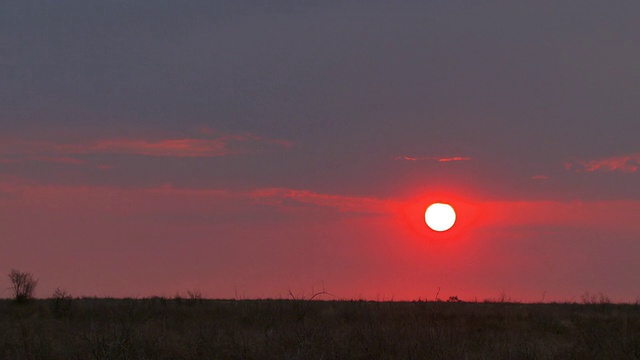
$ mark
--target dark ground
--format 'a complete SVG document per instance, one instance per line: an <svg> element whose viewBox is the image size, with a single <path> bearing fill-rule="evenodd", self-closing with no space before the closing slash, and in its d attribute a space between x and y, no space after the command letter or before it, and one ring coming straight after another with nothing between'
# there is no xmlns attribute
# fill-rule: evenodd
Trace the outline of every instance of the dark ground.
<svg viewBox="0 0 640 360"><path fill-rule="evenodd" d="M17 304L9 300L0 300L0 359L315 359L640 359L640 306L628 304L555 304L412 302L325 301L287 300L195 300L157 298L145 299L64 299L34 300L26 304Z"/></svg>

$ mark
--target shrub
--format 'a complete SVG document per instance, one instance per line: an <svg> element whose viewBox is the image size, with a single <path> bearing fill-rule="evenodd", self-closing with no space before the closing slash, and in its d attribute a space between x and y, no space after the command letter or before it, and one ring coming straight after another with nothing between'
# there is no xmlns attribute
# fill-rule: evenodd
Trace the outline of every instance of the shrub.
<svg viewBox="0 0 640 360"><path fill-rule="evenodd" d="M32 273L21 272L17 270L12 269L8 276L12 284L10 288L13 294L15 301L19 303L24 303L30 300L34 297L35 288L39 280L34 279Z"/></svg>
<svg viewBox="0 0 640 360"><path fill-rule="evenodd" d="M585 292L582 296L581 294L581 299L583 304L591 305L595 305L597 304L602 305L606 305L611 303L611 299L607 296L602 293L596 294L592 294L588 292Z"/></svg>
<svg viewBox="0 0 640 360"><path fill-rule="evenodd" d="M71 315L72 297L65 289L56 288L52 295L51 300L51 310L54 317L68 317Z"/></svg>
<svg viewBox="0 0 640 360"><path fill-rule="evenodd" d="M187 290L187 303L191 305L195 304L196 303L202 303L204 298L202 294L199 290L195 289L196 290Z"/></svg>

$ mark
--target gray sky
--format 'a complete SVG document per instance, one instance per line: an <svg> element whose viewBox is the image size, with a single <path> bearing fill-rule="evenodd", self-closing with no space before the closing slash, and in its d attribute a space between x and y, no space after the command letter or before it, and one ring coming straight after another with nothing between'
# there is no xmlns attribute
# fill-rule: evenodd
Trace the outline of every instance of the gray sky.
<svg viewBox="0 0 640 360"><path fill-rule="evenodd" d="M205 126L230 133L246 132L290 140L300 150L221 166L250 178L250 186L260 182L319 188L334 192L385 193L399 181L386 175L394 174L429 177L429 165L421 164L425 171L409 170L389 160L400 155L423 157L470 156L475 164L464 165L487 181L492 178L513 196L536 196L541 190L521 191L522 182L539 173L554 177L554 196L578 186L574 196L588 196L594 189L574 183L593 180L566 178L562 163L638 153L640 52L639 5L633 2L482 2L324 2L296 5L291 2L181 2L9 1L2 12L3 66L1 130L7 136L30 138L124 136L141 133L152 136L187 135ZM640 187L624 181L624 188L599 189L600 195L613 197L640 196ZM381 177L375 184L361 184L373 177ZM182 181L167 173L165 181Z"/></svg>

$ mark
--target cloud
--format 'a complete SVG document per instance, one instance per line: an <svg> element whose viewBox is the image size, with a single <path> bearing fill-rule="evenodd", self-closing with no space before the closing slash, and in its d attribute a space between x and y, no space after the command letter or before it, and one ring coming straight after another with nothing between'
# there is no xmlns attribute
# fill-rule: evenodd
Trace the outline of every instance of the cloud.
<svg viewBox="0 0 640 360"><path fill-rule="evenodd" d="M57 152L65 154L130 154L163 157L214 157L237 154L243 151L236 149L230 149L227 142L220 139L198 139L186 138L184 139L173 139L157 141L135 140L127 139L107 140L103 140L87 144L69 144L55 145L54 147Z"/></svg>
<svg viewBox="0 0 640 360"><path fill-rule="evenodd" d="M67 186L43 185L15 178L0 178L0 192L16 200L13 206L19 207L43 204L44 209L50 209L81 212L92 211L106 212L116 216L125 216L133 214L142 214L141 216L160 216L165 219L182 218L187 214L212 219L218 217L231 218L235 217L244 218L247 214L258 217L271 213L280 213L283 218L293 218L320 211L324 214L336 214L361 216L391 214L399 202L393 200L358 196L346 196L322 193L301 189L275 188L254 189L245 191L236 191L225 189L206 189L176 188L169 185L149 188L123 188L104 186Z"/></svg>
<svg viewBox="0 0 640 360"><path fill-rule="evenodd" d="M67 143L32 141L9 140L0 145L0 155L9 156L0 159L0 163L14 163L28 161L44 161L71 164L80 164L84 161L67 155L108 154L123 154L159 157L200 158L227 156L258 152L266 146L275 146L287 148L293 147L293 142L286 140L269 138L249 133L231 134L208 128L200 131L200 136L196 137L172 138L153 140L138 138L101 139L94 141Z"/></svg>
<svg viewBox="0 0 640 360"><path fill-rule="evenodd" d="M77 158L61 156L62 157L47 157L43 156L41 157L35 157L28 159L30 160L46 162L55 163L65 164L76 165L80 165L85 163L85 161Z"/></svg>
<svg viewBox="0 0 640 360"><path fill-rule="evenodd" d="M0 164L14 164L22 162L21 160L10 158L0 158Z"/></svg>
<svg viewBox="0 0 640 360"><path fill-rule="evenodd" d="M238 141L243 142L250 141L254 141L279 145L283 147L290 148L295 144L292 141L284 139L274 138L270 138L258 135L251 133L231 134L225 133L215 129L206 127L200 129L201 134L206 134L210 136L217 136L218 139L230 141Z"/></svg>
<svg viewBox="0 0 640 360"><path fill-rule="evenodd" d="M483 210L481 215L482 219L478 225L483 227L502 228L526 228L532 230L544 230L552 228L593 229L606 229L610 235L615 231L626 231L633 234L640 235L640 228L638 224L636 215L640 210L640 201L626 200L580 201L567 202L547 200L548 201L487 201L482 204Z"/></svg>
<svg viewBox="0 0 640 360"><path fill-rule="evenodd" d="M249 195L256 203L263 204L274 205L282 207L295 207L312 205L317 207L332 208L344 213L379 214L385 213L390 211L396 203L395 201L369 197L355 197L318 193L306 190L275 188L269 189L261 189L252 191Z"/></svg>
<svg viewBox="0 0 640 360"><path fill-rule="evenodd" d="M101 165L96 165L96 167L98 170L102 170L105 171L114 169L115 167L114 165L106 164L99 164Z"/></svg>
<svg viewBox="0 0 640 360"><path fill-rule="evenodd" d="M541 181L548 180L549 178L548 176L544 175L535 175L531 177L531 179L537 181Z"/></svg>
<svg viewBox="0 0 640 360"><path fill-rule="evenodd" d="M438 162L444 162L461 161L468 161L472 159L469 157L464 157L456 156L458 157L442 158L437 159Z"/></svg>
<svg viewBox="0 0 640 360"><path fill-rule="evenodd" d="M611 172L636 173L640 168L640 153L633 153L631 154L583 161L566 162L564 165L566 169L576 172Z"/></svg>
<svg viewBox="0 0 640 360"><path fill-rule="evenodd" d="M446 157L417 157L411 156L403 155L394 157L394 160L411 161L431 161L444 162L465 161L469 161L473 158L464 156Z"/></svg>

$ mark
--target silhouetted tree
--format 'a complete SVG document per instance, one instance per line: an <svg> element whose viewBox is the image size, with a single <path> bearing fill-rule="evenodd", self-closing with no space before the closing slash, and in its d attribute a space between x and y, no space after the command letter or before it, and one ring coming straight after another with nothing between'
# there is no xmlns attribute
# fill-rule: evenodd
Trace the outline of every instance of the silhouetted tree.
<svg viewBox="0 0 640 360"><path fill-rule="evenodd" d="M12 284L11 288L15 301L19 303L24 303L33 298L34 293L38 280L34 279L32 273L21 272L17 270L12 269L8 276Z"/></svg>

